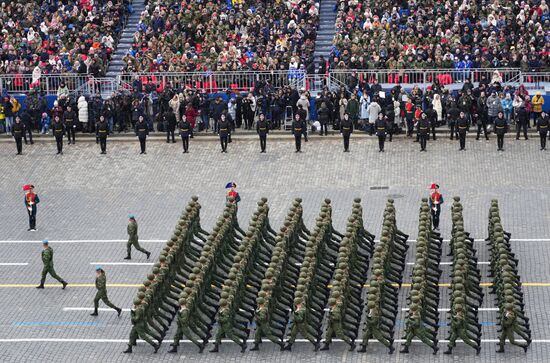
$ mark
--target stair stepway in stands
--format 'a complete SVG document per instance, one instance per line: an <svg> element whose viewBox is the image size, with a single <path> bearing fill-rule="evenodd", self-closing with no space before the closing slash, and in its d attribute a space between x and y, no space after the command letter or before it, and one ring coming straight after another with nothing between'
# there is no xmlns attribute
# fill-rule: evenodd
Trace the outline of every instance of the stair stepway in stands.
<svg viewBox="0 0 550 363"><path fill-rule="evenodd" d="M129 15L127 23L122 32L117 48L113 54L107 70L106 76L114 78L121 73L124 65L123 59L133 43L133 36L137 29L141 13L145 8L145 0L132 0L133 13Z"/></svg>
<svg viewBox="0 0 550 363"><path fill-rule="evenodd" d="M334 34L335 34L336 13L335 8L338 0L321 0L320 5L320 22L315 45L314 59L317 65L321 56L324 56L327 60L332 48Z"/></svg>

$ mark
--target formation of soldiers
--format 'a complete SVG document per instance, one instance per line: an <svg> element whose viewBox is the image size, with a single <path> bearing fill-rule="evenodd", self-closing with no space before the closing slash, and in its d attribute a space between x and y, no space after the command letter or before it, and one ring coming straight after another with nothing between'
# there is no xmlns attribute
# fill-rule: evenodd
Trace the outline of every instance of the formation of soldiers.
<svg viewBox="0 0 550 363"><path fill-rule="evenodd" d="M387 347L390 354L394 352L394 331L399 308L398 294L402 284L408 249L408 235L398 229L394 201L389 199L386 205L380 241L375 245L375 236L364 228L360 198L355 199L344 235L333 228L331 200L325 199L312 231L304 225L302 199L295 199L279 232L274 231L270 225L267 199L261 198L245 233L238 224L236 205L230 197L211 234L201 229L198 197L192 197L147 279L139 288L132 311L132 328L126 353L130 353L139 337L158 350L173 320L177 320L177 328L169 353L176 353L182 338L194 343L201 354L214 336L212 352L218 352L224 337L234 342L245 352L252 331L254 338L253 351L259 350L264 338L276 344L284 351L290 350L298 337L306 339L318 350L328 350L335 337L355 350L357 337L361 338L360 352L365 352L370 340L375 339ZM404 341L401 353L408 353L413 339L417 338L438 353L438 340L442 237L433 229L429 203L426 197L420 206L418 234L406 320ZM452 208L452 228L449 254L452 258L448 348L445 354L451 354L458 338L480 353L481 333L478 312L484 298L474 241L465 230L460 199L455 196ZM505 339L526 349L531 341L529 322L526 317L516 259L510 248L510 235L502 229L497 202L493 201L489 216L490 272L493 279L492 292L496 294L499 310L498 318L501 329L499 352L503 352ZM525 341L515 341L516 333Z"/></svg>
<svg viewBox="0 0 550 363"><path fill-rule="evenodd" d="M439 314L438 310L439 300L439 280L442 272L439 266L441 259L442 250L441 246L442 240L438 233L433 230L430 210L428 200L424 197L421 204L415 262L412 273L412 284L409 296L409 311L406 319L405 340L401 353L408 353L413 338L416 337L433 349L433 354L437 354L438 348L437 334L439 323Z"/></svg>
<svg viewBox="0 0 550 363"><path fill-rule="evenodd" d="M491 254L490 269L490 275L493 279L491 291L496 297L498 308L498 324L500 328L499 343L498 353L503 353L505 342L508 338L511 344L516 345L523 348L526 353L531 341L531 333L529 325L529 319L525 316L523 296L520 277L518 270L518 261L512 251L510 241L511 235L503 229L499 212L498 201L492 200L489 213L488 240ZM520 336L526 342L519 342L514 339L516 334Z"/></svg>
<svg viewBox="0 0 550 363"><path fill-rule="evenodd" d="M451 288L450 297L451 301L450 320L450 331L448 348L443 354L451 354L457 339L461 339L464 343L476 350L476 354L480 354L481 328L478 320L478 311L483 301L484 295L480 286L481 274L478 266L474 244L474 239L465 231L460 198L455 196L451 211L452 217L452 227L450 245L451 249L450 253L452 257Z"/></svg>

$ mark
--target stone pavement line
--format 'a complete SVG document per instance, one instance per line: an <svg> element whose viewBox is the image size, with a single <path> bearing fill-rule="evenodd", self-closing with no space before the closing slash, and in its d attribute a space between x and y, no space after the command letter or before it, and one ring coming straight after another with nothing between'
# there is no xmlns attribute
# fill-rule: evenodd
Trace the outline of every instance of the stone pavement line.
<svg viewBox="0 0 550 363"><path fill-rule="evenodd" d="M0 339L0 343L23 342L52 342L67 343L78 342L101 343L127 343L129 339L89 339L83 338L79 339L67 338L15 338L11 339ZM480 343L498 343L499 339L482 339ZM532 340L531 343L550 343L550 339L539 339L537 340ZM296 339L295 343L311 343L306 339ZM395 339L393 343L404 343L405 339ZM168 343L173 343L173 340L167 339L162 341L163 344ZM230 343L234 341L227 339L222 339L222 343ZM440 343L447 343L450 341L443 339L437 341ZM192 343L190 340L180 340L180 343ZM369 345L373 343L379 344L380 342L374 340L369 341ZM332 342L344 342L340 339L333 339ZM421 343L421 340L412 340L413 343ZM526 342L522 339L515 339L519 342ZM264 340L264 343L274 344L267 340ZM138 339L137 343L144 343L144 341ZM463 343L463 341L457 339L456 343ZM356 339L355 342L362 342L362 339ZM356 353L360 355L362 353Z"/></svg>
<svg viewBox="0 0 550 363"><path fill-rule="evenodd" d="M118 240L116 239L110 240L48 240L51 245L55 243L59 244L78 243L118 243L127 242L127 240ZM8 244L12 243L19 244L38 244L42 243L42 240L0 240L0 244ZM511 241L514 242L550 242L550 238L532 238L522 239L512 238ZM168 240L156 239L151 239L147 240L139 240L140 243L166 243ZM474 242L486 242L485 239L474 239ZM418 242L414 239L413 239L406 241L410 243L414 243ZM450 242L450 239L443 239L443 242ZM377 243L381 241L375 239L376 240L373 241Z"/></svg>

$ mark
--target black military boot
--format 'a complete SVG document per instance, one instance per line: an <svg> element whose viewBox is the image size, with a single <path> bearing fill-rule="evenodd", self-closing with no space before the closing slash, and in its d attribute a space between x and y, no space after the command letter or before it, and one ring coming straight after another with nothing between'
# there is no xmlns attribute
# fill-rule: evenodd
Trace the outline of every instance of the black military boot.
<svg viewBox="0 0 550 363"><path fill-rule="evenodd" d="M249 350L252 351L258 351L259 349L259 343L255 343L254 346Z"/></svg>
<svg viewBox="0 0 550 363"><path fill-rule="evenodd" d="M321 348L319 349L322 351L330 350L329 349L329 343L325 342Z"/></svg>
<svg viewBox="0 0 550 363"><path fill-rule="evenodd" d="M167 351L169 352L167 353L177 353L177 347L179 347L175 344L171 344L171 349Z"/></svg>
<svg viewBox="0 0 550 363"><path fill-rule="evenodd" d="M129 343L128 345L128 348L124 351L122 352L125 353L132 353L132 347Z"/></svg>
<svg viewBox="0 0 550 363"><path fill-rule="evenodd" d="M209 351L212 353L217 353L219 350L219 345L220 344L216 343L215 342L214 347L212 350Z"/></svg>
<svg viewBox="0 0 550 363"><path fill-rule="evenodd" d="M93 316L98 316L98 310L96 309L94 309L94 312L89 315Z"/></svg>

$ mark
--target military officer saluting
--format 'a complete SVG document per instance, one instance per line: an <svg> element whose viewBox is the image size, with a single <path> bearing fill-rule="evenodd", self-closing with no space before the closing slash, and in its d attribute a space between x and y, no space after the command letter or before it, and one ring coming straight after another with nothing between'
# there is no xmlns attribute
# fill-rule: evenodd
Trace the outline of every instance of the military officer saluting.
<svg viewBox="0 0 550 363"><path fill-rule="evenodd" d="M304 134L304 124L301 119L299 114L296 114L294 120L292 124L292 132L294 136L295 140L296 153L302 152L301 151L301 142L302 134Z"/></svg>
<svg viewBox="0 0 550 363"><path fill-rule="evenodd" d="M465 151L466 134L468 130L469 126L469 123L464 112L462 110L457 121L457 125L458 133L459 137L460 151Z"/></svg>
<svg viewBox="0 0 550 363"><path fill-rule="evenodd" d="M144 119L143 115L140 115L138 121L136 122L135 129L136 134L139 140L140 144L141 151L140 154L146 154L146 140L148 133L149 135L148 126Z"/></svg>
<svg viewBox="0 0 550 363"><path fill-rule="evenodd" d="M46 277L48 273L55 279L59 281L62 285L62 290L69 284L57 275L54 269L53 258L53 249L49 245L48 240L43 240L42 245L43 243L43 250L41 254L42 261L44 266L43 267L41 280L40 285L35 288L40 289L44 289L44 284Z"/></svg>
<svg viewBox="0 0 550 363"><path fill-rule="evenodd" d="M417 123L417 130L419 138L421 149L420 151L426 151L426 148L427 140L429 136L429 130L430 124L426 114L422 113L420 118Z"/></svg>
<svg viewBox="0 0 550 363"><path fill-rule="evenodd" d="M546 149L546 139L550 126L550 118L547 113L543 112L542 112L540 117L538 118L537 123L537 130L539 133L540 139L541 151Z"/></svg>
<svg viewBox="0 0 550 363"><path fill-rule="evenodd" d="M267 135L269 131L267 119L266 121L265 116L263 113L259 115L259 120L257 121L257 125L256 129L259 136L260 141L261 153L265 153L266 149Z"/></svg>
<svg viewBox="0 0 550 363"><path fill-rule="evenodd" d="M108 124L103 115L101 115L96 125L96 136L99 140L101 152L101 154L106 154L106 149L107 137L109 132L109 128Z"/></svg>
<svg viewBox="0 0 550 363"><path fill-rule="evenodd" d="M185 115L182 115L182 117L178 125L183 145L183 153L188 153L189 143L189 139L191 131L191 127L189 122L187 120Z"/></svg>
<svg viewBox="0 0 550 363"><path fill-rule="evenodd" d="M341 132L343 137L344 147L344 152L349 152L349 145L350 137L353 131L353 123L350 119L348 113L344 113L344 118L341 122Z"/></svg>
<svg viewBox="0 0 550 363"><path fill-rule="evenodd" d="M97 291L96 295L94 299L94 312L90 316L98 316L98 311L99 301L102 300L107 306L112 308L117 311L119 318L122 311L122 309L117 307L109 301L107 294L106 283L106 278L105 271L101 267L97 266L96 269L96 277L95 284Z"/></svg>
<svg viewBox="0 0 550 363"><path fill-rule="evenodd" d="M63 154L63 137L65 133L65 127L60 118L57 114L54 119L54 121L52 125L52 133L56 140L57 148L57 154Z"/></svg>
<svg viewBox="0 0 550 363"><path fill-rule="evenodd" d="M379 146L379 152L384 152L384 147L386 136L386 121L384 117L383 113L379 113L374 125L376 134L378 138Z"/></svg>
<svg viewBox="0 0 550 363"><path fill-rule="evenodd" d="M221 146L222 150L220 151L223 153L227 153L228 137L229 139L230 131L230 124L227 119L225 114L221 114L219 123L218 124L219 133Z"/></svg>
<svg viewBox="0 0 550 363"><path fill-rule="evenodd" d="M12 136L13 136L16 143L17 153L16 155L21 155L22 153L22 143L23 137L25 133L25 126L20 117L18 115L15 120L15 122L12 127Z"/></svg>

